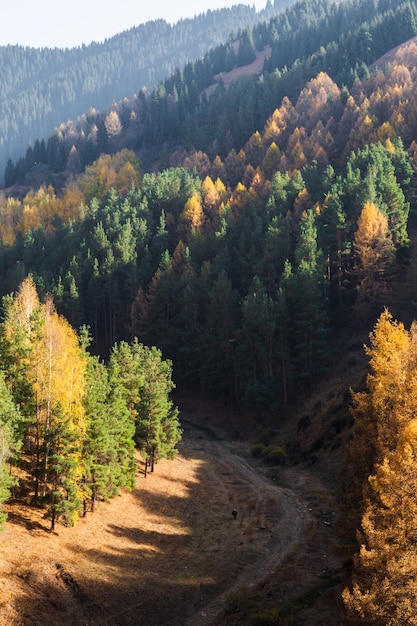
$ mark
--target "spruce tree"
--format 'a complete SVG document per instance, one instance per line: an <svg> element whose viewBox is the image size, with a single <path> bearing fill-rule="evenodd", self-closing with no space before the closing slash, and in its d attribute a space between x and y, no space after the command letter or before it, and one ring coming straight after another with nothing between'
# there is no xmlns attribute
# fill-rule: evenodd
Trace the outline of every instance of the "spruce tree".
<svg viewBox="0 0 417 626"><path fill-rule="evenodd" d="M178 410L173 404L170 395L175 386L172 380L172 363L168 360L163 360L161 351L155 347L149 348L142 344L135 338L131 343L121 342L113 347L110 359L110 370L120 378L126 391L127 404L135 422L135 439L137 446L147 458L154 460L165 457L172 458L177 454L176 445L181 437L181 430L178 417Z"/></svg>

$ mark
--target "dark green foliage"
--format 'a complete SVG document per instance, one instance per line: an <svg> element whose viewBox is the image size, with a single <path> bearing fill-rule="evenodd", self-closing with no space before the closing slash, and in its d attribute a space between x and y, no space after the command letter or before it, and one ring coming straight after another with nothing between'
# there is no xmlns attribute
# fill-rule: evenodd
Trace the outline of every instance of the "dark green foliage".
<svg viewBox="0 0 417 626"><path fill-rule="evenodd" d="M4 501L10 497L11 490L17 483L17 479L13 474L11 470L12 466L18 463L20 449L22 445L22 426L23 418L18 408L14 403L12 394L8 386L5 381L3 371L0 374L0 530L6 519L6 516L1 507Z"/></svg>
<svg viewBox="0 0 417 626"><path fill-rule="evenodd" d="M352 228L356 228L357 220L366 201L371 201L375 203L388 220L390 231L393 237L393 243L397 249L408 245L407 225L409 210L409 204L406 200L403 188L407 194L410 178L409 161L400 142L397 148L397 154L395 161L381 143L368 145L354 153L349 157L346 170L346 175L342 184L342 192L346 215ZM395 166L394 162L398 164L404 161L404 166ZM401 181L403 186L399 186Z"/></svg>
<svg viewBox="0 0 417 626"><path fill-rule="evenodd" d="M9 158L7 161L5 170L4 175L4 183L6 187L11 187L16 181L16 168L11 159Z"/></svg>
<svg viewBox="0 0 417 626"><path fill-rule="evenodd" d="M53 292L58 309L76 326L89 324L94 338L92 350L107 359L114 345L136 336L146 345L155 345L173 364L177 381L200 385L207 391L251 410L262 419L270 412L283 411L300 388L307 391L328 366L329 332L345 321L355 293L350 279L353 265L352 242L364 202L375 202L388 220L396 251L408 247L407 221L413 188L411 161L399 137L388 146L382 143L367 144L368 136L351 135L360 112L349 93L373 88L351 81L370 72L366 66L389 47L384 38L390 29L390 45L402 37L392 18L399 19L406 34L415 28L415 4L356 2L333 3L304 0L277 17L251 28L239 27L240 49L232 37L199 60L193 60L148 91L142 89L136 98L112 106L123 131L117 140L108 129L107 113L92 110L77 122L60 127L44 146L38 140L16 167L9 163L9 176L24 178L31 163L48 161L53 170L66 158L73 142L84 164L104 148L113 152L127 140L156 165L159 158L160 171L139 176L138 188L110 189L99 163L88 169L80 185L88 205L80 209L81 219L18 235L15 245L0 247L1 290L11 291L29 270L43 293ZM215 74L233 69L245 49L250 50L246 63L267 44L272 47L263 75L218 85L213 93L206 92ZM207 175L223 184L224 194L210 190L217 199L206 202L203 180ZM202 213L192 226L183 216L190 198ZM378 128L376 120L371 140L376 142ZM273 127L274 110L281 105Z"/></svg>
<svg viewBox="0 0 417 626"><path fill-rule="evenodd" d="M83 452L83 456L85 463L85 474L82 485L85 498L89 497L92 511L98 498L106 500L116 495L122 487L132 488L134 484L136 466L134 458L134 434L135 430L134 421L126 403L126 394L121 377L117 376L113 369L110 373L104 364L94 357L90 357L88 362L87 377L86 411L87 415L87 435Z"/></svg>
<svg viewBox="0 0 417 626"><path fill-rule="evenodd" d="M362 3L359 11L355 2L348 0L337 5L330 1L303 0L269 21L255 26L247 13L245 27L235 21L223 38L240 25L239 52L246 57L241 63L248 63L253 58L255 42L258 50L270 45L271 54L265 64L265 71L262 77L246 77L231 84L227 90L220 84L208 100L204 90L211 86L216 75L230 70L235 63L231 40L191 61L181 70L172 68L170 54L165 75L147 83L149 98L143 89L136 98L126 99L130 87L118 96L113 91L111 100L117 103L117 97L125 99L112 107L123 122L123 139L131 145L133 136L136 147L146 149L147 158L152 162L161 150L167 151L169 145L191 147L207 151L215 149L223 159L233 147L237 151L253 132L262 127L266 118L285 95L294 101L306 82L324 70L341 86L351 87L355 79L369 73L366 65L416 33L416 3L399 4L393 0L377 4L370 0ZM66 144L57 153L55 145L49 150L48 161L55 171L64 165L72 145L76 146L81 162L87 164L99 156L107 141L104 124L108 112L91 110L89 114L60 127L57 135L64 136ZM117 79L112 84L124 85L121 74L132 72L131 61L120 63L115 53ZM162 21L142 26L142 35L151 36L153 28L161 29L160 41L166 41L165 32L167 25ZM84 51L88 58L84 67L88 68L93 53L96 68L97 56L101 59L101 47L94 43L95 48L87 47ZM26 171L26 159L15 164L15 179L23 181ZM120 137L112 137L107 145L112 153L120 147ZM122 48L130 54L138 40L133 28L129 34L134 42ZM69 51L78 69L80 50ZM237 11L242 19L248 8L240 6L226 11ZM109 42L116 50L123 40L121 36ZM9 148L7 156L17 158L15 151ZM190 24L185 20L180 25L188 31ZM106 78L109 71L109 58L106 54ZM67 120L71 113L67 111L61 116ZM212 12L213 19L218 14L221 22L221 12ZM199 40L199 31L194 31L195 40ZM149 51L147 47L147 61L144 67L149 65ZM43 58L38 64L43 68L45 62ZM94 77L103 75L95 70ZM11 180L11 169L9 164L8 171ZM76 100L81 105L83 97ZM73 76L67 69L66 76ZM105 102L110 106L110 97Z"/></svg>
<svg viewBox="0 0 417 626"><path fill-rule="evenodd" d="M311 382L316 372L322 371L326 364L328 347L327 346L328 319L324 296L325 290L325 267L323 254L317 245L317 231L312 211L308 211L303 217L300 226L300 233L294 252L294 266L292 272L285 278L284 287L290 312L289 316L292 326L292 331L291 335L298 377Z"/></svg>
<svg viewBox="0 0 417 626"><path fill-rule="evenodd" d="M10 488L18 483L7 463L26 469L34 485L34 502L47 508L46 516L51 519L51 531L55 528L56 522L61 519L69 526L73 525L84 502L84 513L95 508L98 499L106 500L118 494L121 487L133 489L136 474L135 441L146 456L152 459L152 464L161 457L174 458L181 435L178 412L169 397L173 388L171 363L163 358L158 348L146 348L136 340L129 344L123 342L114 346L108 367L97 357L89 356L87 352L91 339L87 328L82 326L78 338L66 321L56 315L48 299L48 309L39 303L33 281L29 278L19 288L18 294L4 299L4 322L1 327L2 365L7 372L0 372L0 504L10 495ZM71 367L70 406L65 398L68 388L64 383L60 397L59 385L64 382L58 372L60 365L51 353L59 343L61 350L55 354L58 360L67 349ZM25 419L17 406L18 400L25 409ZM4 515L0 512L0 526L4 521ZM47 331L50 342L43 342ZM32 397L36 388L36 406Z"/></svg>
<svg viewBox="0 0 417 626"><path fill-rule="evenodd" d="M239 48L237 56L237 65L240 66L248 65L254 61L256 57L255 47L251 30L247 28L238 36L239 40Z"/></svg>
<svg viewBox="0 0 417 626"><path fill-rule="evenodd" d="M27 422L18 407L14 400L11 385L7 384L5 378L5 374L1 370L0 375L0 422L5 442L4 447L5 452L2 460L7 460L12 465L18 465L19 461L19 456L27 426Z"/></svg>
<svg viewBox="0 0 417 626"><path fill-rule="evenodd" d="M208 293L208 299L205 314L205 323L200 346L202 357L200 374L202 387L210 393L223 397L227 402L230 397L234 403L237 399L236 378L236 369L237 365L236 356L236 340L235 333L238 327L238 294L224 268L213 281Z"/></svg>
<svg viewBox="0 0 417 626"><path fill-rule="evenodd" d="M152 462L162 458L174 458L177 452L176 445L182 436L178 418L178 409L173 405L170 395L174 387L172 380L172 365L170 361L162 359L161 351L154 347L149 348L139 343L136 338L132 343L121 342L113 347L110 359L110 371L116 379L121 381L125 389L127 402L135 427L135 440L138 447L147 458L151 458Z"/></svg>
<svg viewBox="0 0 417 626"><path fill-rule="evenodd" d="M78 467L77 460L81 453L81 449L79 437L70 424L70 420L62 414L52 427L47 428L43 434L45 449L48 460L43 478L44 484L41 501L48 506L51 523L51 531L55 529L55 523L61 518L65 520L66 525L71 526L73 525L81 505L79 488L75 479Z"/></svg>

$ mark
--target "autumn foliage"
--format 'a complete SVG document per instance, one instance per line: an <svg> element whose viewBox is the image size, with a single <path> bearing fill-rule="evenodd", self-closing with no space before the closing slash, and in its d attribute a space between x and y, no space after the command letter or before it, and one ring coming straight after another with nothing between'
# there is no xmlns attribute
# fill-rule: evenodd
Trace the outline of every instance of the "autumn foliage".
<svg viewBox="0 0 417 626"><path fill-rule="evenodd" d="M135 444L148 455L150 443L134 435L145 423L159 435L151 447L154 462L162 456L173 456L181 433L177 417L178 412L168 397L173 387L169 362L163 361L158 350L151 351L135 342L132 347L123 343L126 355L132 350L136 355L134 369L127 380L127 365L112 359L108 368L87 353L88 337L84 328L79 336L65 318L57 313L51 296L47 296L44 303L40 302L33 278L27 278L20 286L17 293L4 300L4 321L1 328L1 366L5 384L1 387L3 408L9 405L7 418L0 411L1 423L0 433L4 441L0 470L8 462L14 467L14 480L4 478L1 486L3 495L12 484L32 496L34 503L45 507L53 529L60 518L68 525L73 525L81 511L94 510L96 501L115 496L121 487L133 487L136 470L134 458ZM156 416L148 412L151 405L160 406ZM133 413L129 409L133 401L138 405Z"/></svg>
<svg viewBox="0 0 417 626"><path fill-rule="evenodd" d="M352 461L358 463L357 475L368 478L363 484L362 495L357 492L357 503L362 502L361 528L358 533L359 553L355 556L352 587L343 593L347 613L352 619L374 624L417 624L416 592L417 562L415 553L417 501L416 469L417 457L417 423L415 417L415 408L417 389L417 350L415 322L408 332L402 324L393 320L389 312L385 311L380 317L371 336L371 344L367 349L371 370L367 380L368 391L353 394L353 413L355 420L355 436L351 445Z"/></svg>

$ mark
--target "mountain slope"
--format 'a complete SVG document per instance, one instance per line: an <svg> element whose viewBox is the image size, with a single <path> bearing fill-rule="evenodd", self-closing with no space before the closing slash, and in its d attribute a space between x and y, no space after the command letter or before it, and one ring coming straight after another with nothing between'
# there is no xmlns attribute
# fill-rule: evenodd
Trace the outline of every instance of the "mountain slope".
<svg viewBox="0 0 417 626"><path fill-rule="evenodd" d="M108 108L113 101L132 96L142 88L152 89L156 84L190 61L204 56L208 50L226 42L231 32L236 32L263 20L268 20L286 6L285 1L276 0L273 7L270 2L264 10L256 12L255 8L242 5L208 12L191 19L183 20L172 26L162 19L138 26L104 41L72 49L35 49L18 46L0 46L0 65L3 69L0 81L0 172L4 171L7 158L15 159L26 152L28 144L49 136L53 128L69 118L75 118L91 108L100 109Z"/></svg>

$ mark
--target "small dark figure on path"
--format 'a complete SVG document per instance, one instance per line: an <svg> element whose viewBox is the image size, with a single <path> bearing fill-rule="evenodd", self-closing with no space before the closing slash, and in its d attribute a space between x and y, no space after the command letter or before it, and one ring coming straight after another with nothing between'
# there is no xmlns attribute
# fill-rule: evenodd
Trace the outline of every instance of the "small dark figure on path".
<svg viewBox="0 0 417 626"><path fill-rule="evenodd" d="M236 521L237 515L237 510L234 508L232 512L233 517Z"/></svg>

